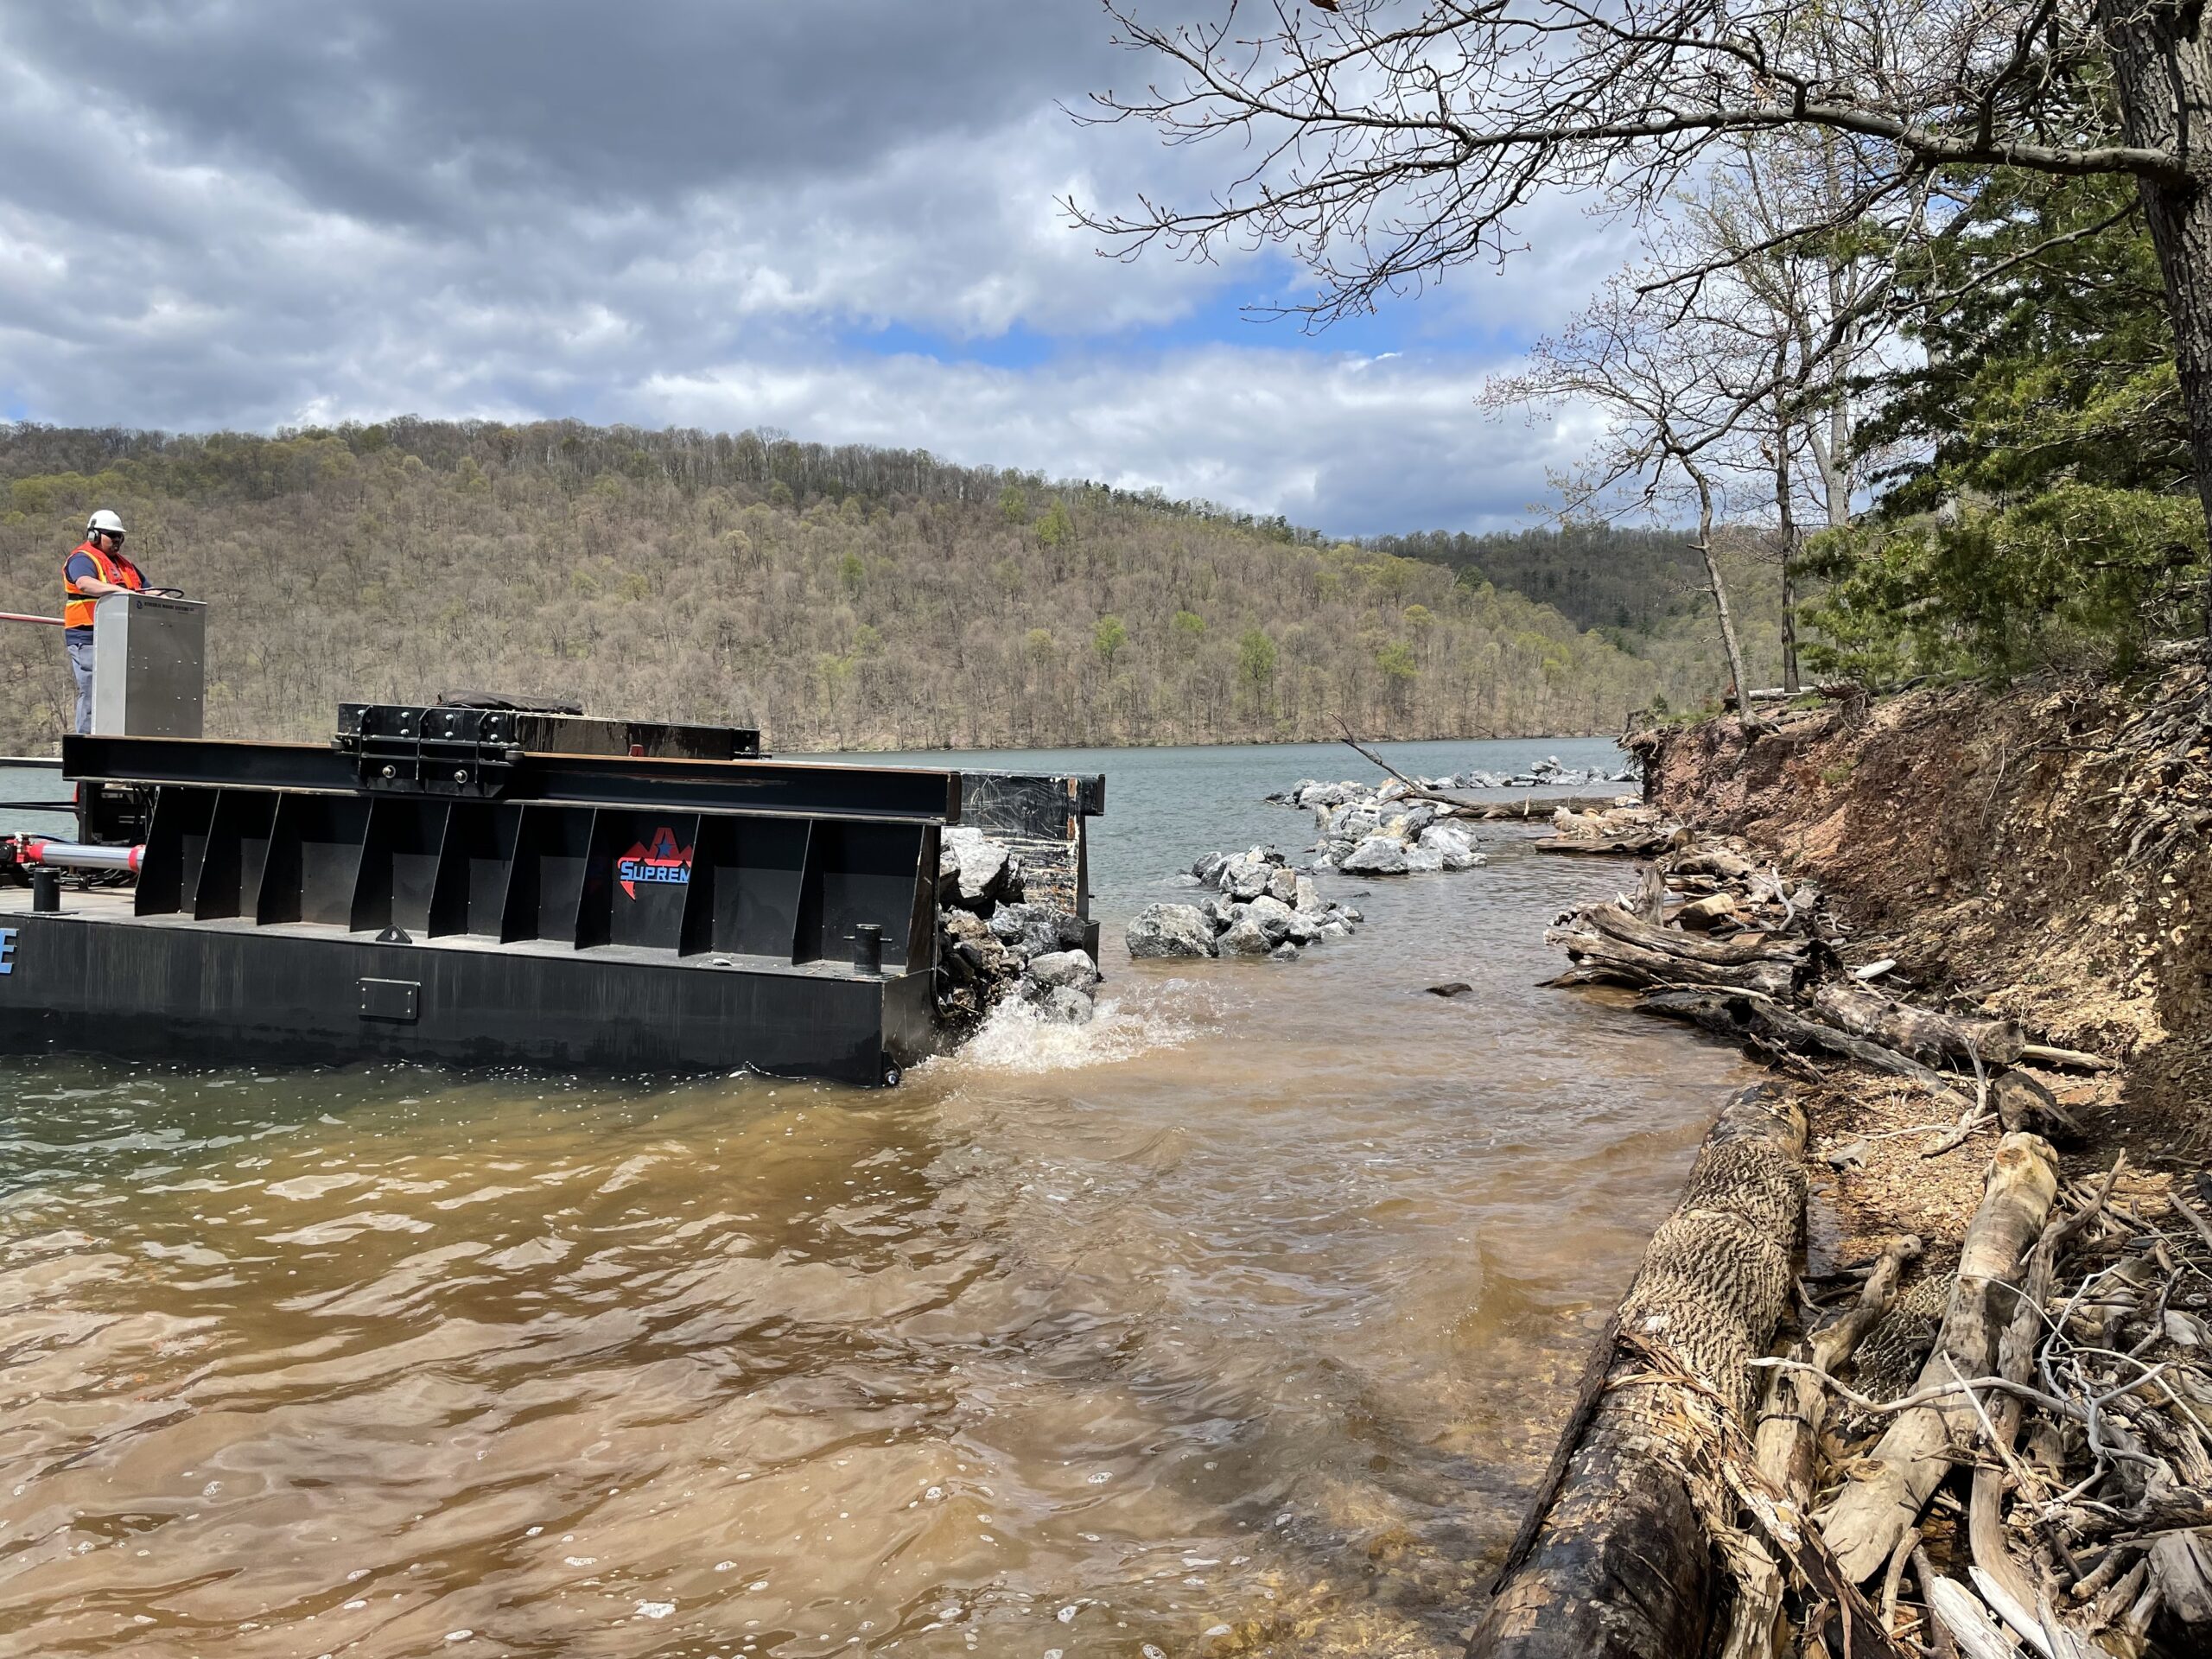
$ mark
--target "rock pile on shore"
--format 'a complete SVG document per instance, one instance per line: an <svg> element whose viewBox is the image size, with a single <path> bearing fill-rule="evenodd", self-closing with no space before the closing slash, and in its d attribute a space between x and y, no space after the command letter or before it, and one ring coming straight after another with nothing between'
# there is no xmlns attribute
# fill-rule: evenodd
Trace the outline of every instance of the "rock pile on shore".
<svg viewBox="0 0 2212 1659"><path fill-rule="evenodd" d="M1164 903L1149 906L1129 922L1126 937L1131 957L1199 957L1266 955L1279 960L1294 960L1307 944L1348 936L1363 918L1358 911L1322 897L1310 876L1291 868L1281 852L1255 847L1238 855L1206 854L1192 864L1189 876L1212 892L1196 904Z"/></svg>
<svg viewBox="0 0 2212 1659"><path fill-rule="evenodd" d="M1048 1020L1071 1025L1087 1024L1095 1015L1095 991L1102 976L1086 949L1087 926L1079 917L1051 905L1026 902L1021 863L1007 846L969 828L951 828L943 832L938 878L939 960L945 972L938 993L939 1014L956 1027L971 1028L1002 1001L1015 997L1032 1004Z"/></svg>

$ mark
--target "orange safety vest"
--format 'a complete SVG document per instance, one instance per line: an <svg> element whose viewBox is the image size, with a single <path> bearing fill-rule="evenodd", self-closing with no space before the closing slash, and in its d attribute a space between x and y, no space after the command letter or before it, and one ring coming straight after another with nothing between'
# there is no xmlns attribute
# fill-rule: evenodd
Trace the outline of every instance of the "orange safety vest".
<svg viewBox="0 0 2212 1659"><path fill-rule="evenodd" d="M135 591L142 591L145 584L143 575L129 559L118 554L111 556L94 546L89 537L71 551L64 565L65 584L64 624L69 629L94 627L97 595L79 594L73 582L67 576L67 564L78 553L90 556L99 568L99 580Z"/></svg>

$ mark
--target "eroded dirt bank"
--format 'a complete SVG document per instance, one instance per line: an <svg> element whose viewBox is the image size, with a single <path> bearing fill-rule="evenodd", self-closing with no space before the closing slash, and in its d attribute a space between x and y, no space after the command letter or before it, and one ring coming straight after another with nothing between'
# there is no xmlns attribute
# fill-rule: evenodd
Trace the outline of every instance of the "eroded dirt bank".
<svg viewBox="0 0 2212 1659"><path fill-rule="evenodd" d="M2045 684L1995 696L1971 688L1911 693L1865 708L1838 706L1788 717L1749 741L1732 720L1643 735L1651 803L1707 831L1738 834L1789 872L1817 880L1853 932L1856 959L1893 956L1919 998L2018 1020L2051 1042L2110 1056L2123 1070L2069 1091L2093 1142L2126 1147L2139 1166L2202 1162L2212 1138L2212 782L2202 664L2130 683Z"/></svg>

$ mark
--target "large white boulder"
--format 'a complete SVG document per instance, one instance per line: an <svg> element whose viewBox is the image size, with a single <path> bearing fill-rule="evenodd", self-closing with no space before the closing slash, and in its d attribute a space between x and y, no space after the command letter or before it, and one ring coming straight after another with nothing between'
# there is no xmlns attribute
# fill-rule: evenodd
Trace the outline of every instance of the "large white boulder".
<svg viewBox="0 0 2212 1659"><path fill-rule="evenodd" d="M1471 836L1462 825L1446 821L1430 825L1421 835L1420 847L1435 851L1442 860L1441 868L1451 870L1471 868L1487 862L1486 856L1474 849Z"/></svg>
<svg viewBox="0 0 2212 1659"><path fill-rule="evenodd" d="M1071 949L1037 957L1029 964L1027 976L1046 988L1069 988L1085 992L1100 982L1100 973L1086 951Z"/></svg>
<svg viewBox="0 0 2212 1659"><path fill-rule="evenodd" d="M1205 957L1214 955L1214 930L1207 917L1195 906L1176 904L1154 904L1140 912L1128 925L1125 938L1132 959L1153 957Z"/></svg>
<svg viewBox="0 0 2212 1659"><path fill-rule="evenodd" d="M1371 835L1361 842L1338 866L1344 874L1360 875L1402 874L1408 872L1407 850L1402 843L1385 836Z"/></svg>
<svg viewBox="0 0 2212 1659"><path fill-rule="evenodd" d="M1234 924L1217 942L1217 950L1221 955L1264 955L1272 950L1276 941L1270 938L1262 927L1248 914Z"/></svg>
<svg viewBox="0 0 2212 1659"><path fill-rule="evenodd" d="M939 880L953 887L953 901L963 908L981 908L1008 888L1014 867L1009 848L972 828L953 827L942 832Z"/></svg>

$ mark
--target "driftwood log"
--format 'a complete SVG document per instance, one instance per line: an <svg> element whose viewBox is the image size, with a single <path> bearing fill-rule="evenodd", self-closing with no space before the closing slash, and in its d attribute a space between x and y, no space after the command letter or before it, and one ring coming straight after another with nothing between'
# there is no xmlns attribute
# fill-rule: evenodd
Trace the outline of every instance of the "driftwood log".
<svg viewBox="0 0 2212 1659"><path fill-rule="evenodd" d="M1560 836L1542 838L1532 843L1537 851L1562 855L1639 858L1653 856L1666 850L1671 843L1671 833L1656 830L1640 830L1620 835L1592 836Z"/></svg>
<svg viewBox="0 0 2212 1659"><path fill-rule="evenodd" d="M1452 805L1458 817L1479 821L1533 821L1550 818L1563 808L1583 813L1607 810L1616 804L1618 797L1548 797L1528 795L1516 801L1479 801L1456 795L1446 795L1438 791L1422 791L1420 798Z"/></svg>
<svg viewBox="0 0 2212 1659"><path fill-rule="evenodd" d="M1334 716L1348 747L1403 785L1408 798L1425 800L1456 809L1459 816L1482 820L1548 818L1560 809L1577 812L1602 810L1616 804L1618 796L1527 797L1516 804L1479 799L1455 791L1433 789L1393 766L1379 754L1354 738L1341 715Z"/></svg>
<svg viewBox="0 0 2212 1659"><path fill-rule="evenodd" d="M1991 1094L2005 1130L2038 1134L2049 1139L2062 1140L2079 1133L2081 1126L2058 1103L2050 1090L2021 1071L2004 1071L1991 1081Z"/></svg>
<svg viewBox="0 0 2212 1659"><path fill-rule="evenodd" d="M1877 1259L1853 1307L1803 1340L1792 1353L1793 1366L1774 1370L1761 1411L1756 1441L1760 1468L1783 1492L1800 1502L1812 1492L1819 1440L1826 1418L1828 1395L1819 1377L1834 1374L1855 1352L1860 1341L1886 1313L1905 1267L1922 1252L1919 1238L1907 1234L1889 1242Z"/></svg>
<svg viewBox="0 0 2212 1659"><path fill-rule="evenodd" d="M1806 958L1804 943L1766 936L1749 936L1719 942L1656 925L1613 904L1588 907L1577 914L1577 919L1586 931L1595 931L1649 950L1679 958L1723 966L1777 961L1796 966Z"/></svg>
<svg viewBox="0 0 2212 1659"><path fill-rule="evenodd" d="M1806 1192L1802 1112L1770 1084L1737 1094L1704 1141L1679 1206L1657 1231L1594 1363L1586 1406L1568 1426L1555 1462L1501 1572L1468 1652L1472 1659L1669 1659L1702 1650L1720 1598L1714 1541L1732 1504L1715 1469L1715 1446L1743 1438L1755 1390L1749 1361L1764 1349L1788 1302Z"/></svg>
<svg viewBox="0 0 2212 1659"><path fill-rule="evenodd" d="M1739 880L1751 875L1758 868L1751 860L1720 848L1699 846L1675 854L1668 860L1668 874L1680 875L1705 875L1727 880Z"/></svg>
<svg viewBox="0 0 2212 1659"><path fill-rule="evenodd" d="M1809 1000L1812 1011L1831 1024L1932 1065L1948 1063L2007 1066L2018 1061L2026 1044L2026 1033L2016 1021L1961 1018L1910 1006L1847 979L1825 982L1814 988Z"/></svg>
<svg viewBox="0 0 2212 1659"><path fill-rule="evenodd" d="M1568 956L1580 968L1605 971L1631 986L1699 987L1754 994L1773 999L1789 995L1796 971L1787 961L1756 960L1733 964L1708 962L1685 951L1654 950L1609 933L1592 931L1566 936Z"/></svg>
<svg viewBox="0 0 2212 1659"><path fill-rule="evenodd" d="M1973 1105L1934 1070L1870 1039L1855 1037L1817 1020L1804 1018L1770 997L1751 995L1731 995L1707 991L1662 991L1647 995L1637 1005L1640 1010L1688 1020L1714 1033L1770 1052L1838 1053L1920 1084L1949 1109L1963 1114Z"/></svg>
<svg viewBox="0 0 2212 1659"><path fill-rule="evenodd" d="M1921 1372L1916 1391L1953 1387L1965 1379L1988 1376L1999 1361L1999 1338L2015 1314L2024 1259L2042 1233L2057 1188L2056 1154L2040 1137L2013 1133L2004 1137L1993 1160L1983 1197L1965 1237L1956 1281L1934 1346ZM1970 1456L1980 1430L1976 1402L1961 1390L1899 1413L1818 1520L1821 1533L1853 1582L1864 1581L1883 1567L1955 1459Z"/></svg>

